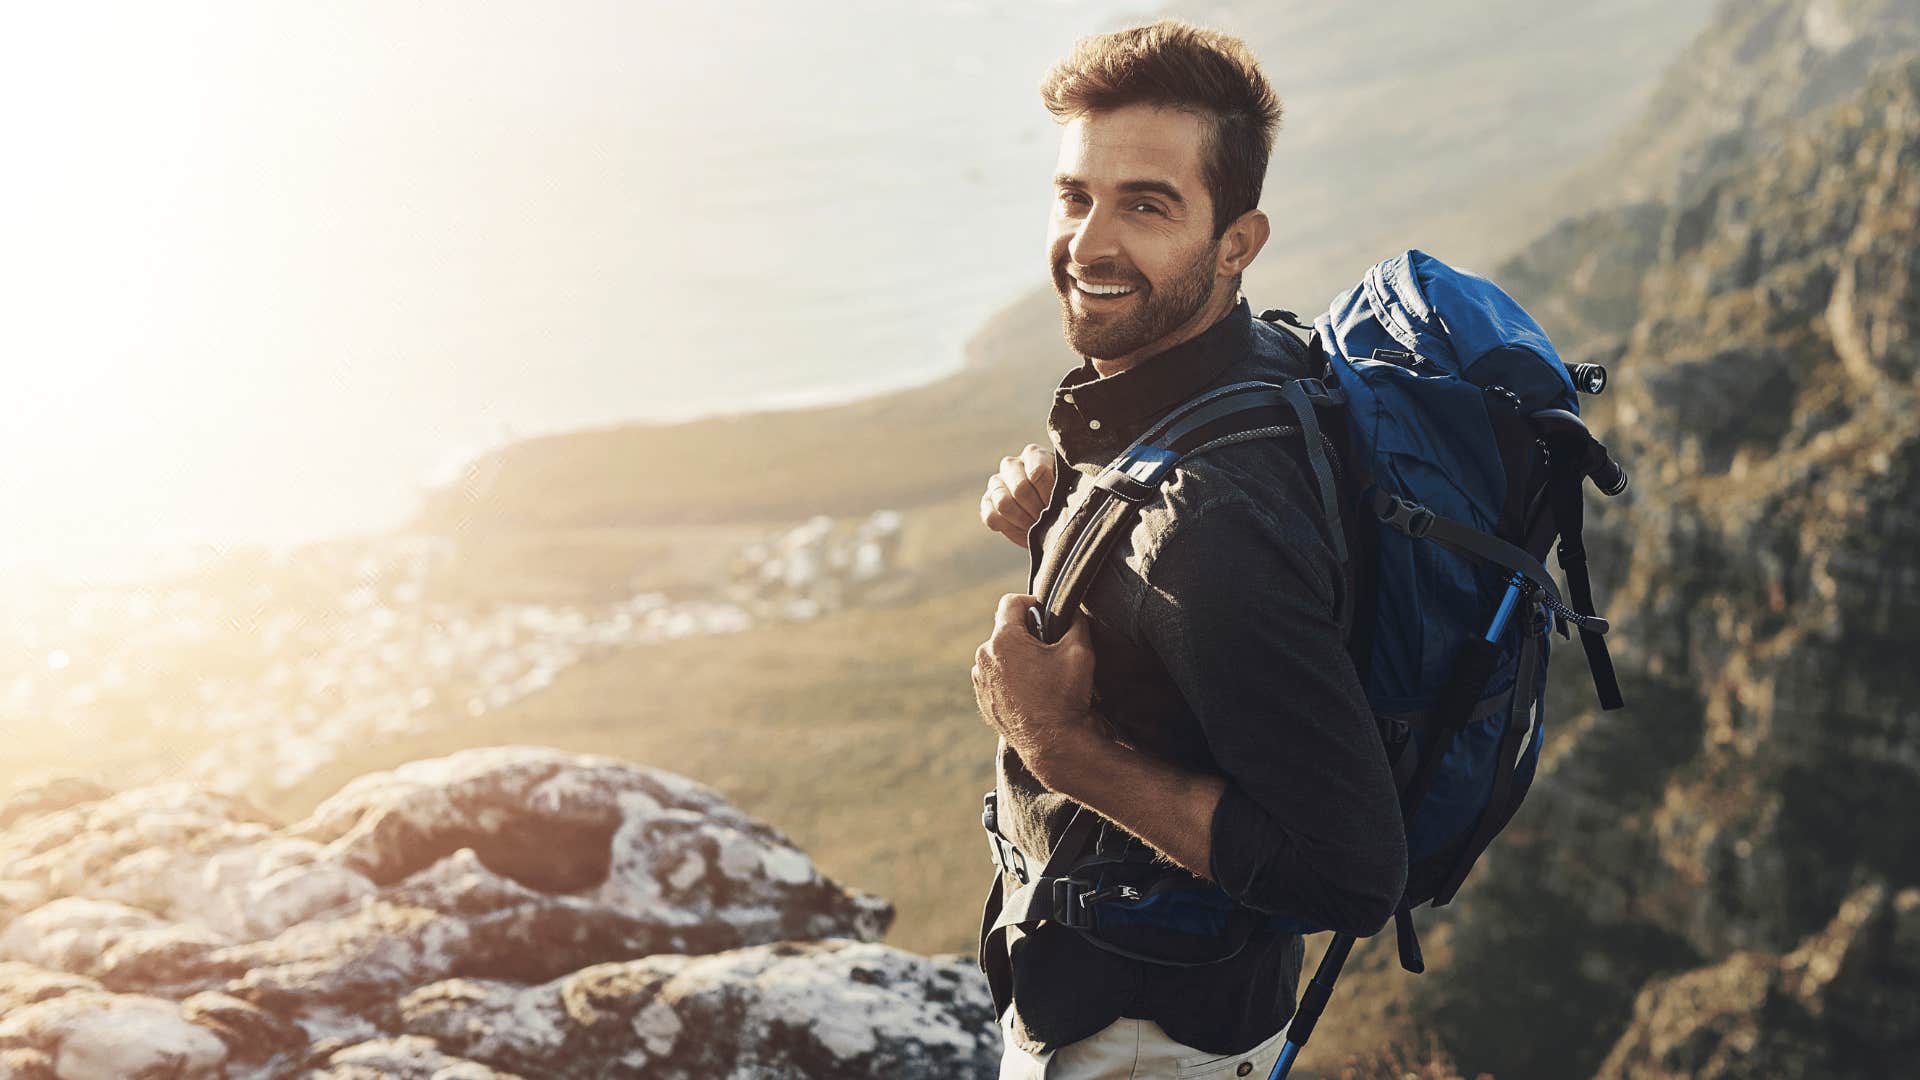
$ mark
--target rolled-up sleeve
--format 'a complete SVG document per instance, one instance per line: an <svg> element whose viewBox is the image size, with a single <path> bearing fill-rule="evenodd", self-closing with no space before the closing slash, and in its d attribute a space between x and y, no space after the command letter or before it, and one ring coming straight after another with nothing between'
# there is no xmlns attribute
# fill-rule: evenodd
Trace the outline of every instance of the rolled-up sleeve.
<svg viewBox="0 0 1920 1080"><path fill-rule="evenodd" d="M1338 565L1309 512L1288 505L1262 506L1243 494L1225 494L1177 514L1145 568L1135 631L1160 659L1197 718L1211 753L1229 782L1211 823L1211 875L1230 895L1252 908L1301 916L1333 930L1361 935L1376 933L1392 915L1405 885L1406 843L1389 764L1337 622Z"/></svg>

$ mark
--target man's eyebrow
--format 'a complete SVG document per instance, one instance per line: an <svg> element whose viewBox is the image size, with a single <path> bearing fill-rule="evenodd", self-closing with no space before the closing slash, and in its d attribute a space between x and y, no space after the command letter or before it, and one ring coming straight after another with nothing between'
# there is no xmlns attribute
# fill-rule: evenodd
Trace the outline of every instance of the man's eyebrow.
<svg viewBox="0 0 1920 1080"><path fill-rule="evenodd" d="M1139 193L1143 192L1161 195L1177 205L1185 207L1186 201L1175 186L1165 181L1150 179L1137 179L1120 182L1117 187L1122 194ZM1083 179L1066 173L1057 173L1053 179L1055 186L1071 186L1084 188L1089 186Z"/></svg>

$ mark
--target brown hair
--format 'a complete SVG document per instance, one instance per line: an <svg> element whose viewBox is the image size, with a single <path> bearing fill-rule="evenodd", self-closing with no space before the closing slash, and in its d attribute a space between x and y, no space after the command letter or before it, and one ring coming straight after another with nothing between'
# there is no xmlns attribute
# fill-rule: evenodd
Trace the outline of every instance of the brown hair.
<svg viewBox="0 0 1920 1080"><path fill-rule="evenodd" d="M1045 107L1061 123L1085 114L1141 104L1182 109L1212 121L1203 167L1203 177L1213 204L1213 236L1217 240L1233 220L1257 206L1283 107L1245 44L1238 38L1175 19L1166 20L1078 40L1069 56L1052 67L1039 86Z"/></svg>

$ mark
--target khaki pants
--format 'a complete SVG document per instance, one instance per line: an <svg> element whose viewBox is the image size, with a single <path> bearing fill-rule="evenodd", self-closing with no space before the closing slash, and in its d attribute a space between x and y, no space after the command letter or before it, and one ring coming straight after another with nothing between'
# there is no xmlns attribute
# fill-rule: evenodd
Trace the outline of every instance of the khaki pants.
<svg viewBox="0 0 1920 1080"><path fill-rule="evenodd" d="M1005 1047L999 1080L1233 1080L1265 1080L1282 1050L1286 1035L1285 1028L1251 1050L1235 1055L1215 1055L1175 1041L1151 1020L1121 1018L1095 1034L1042 1055L1034 1055L1019 1048L1010 1036L1013 1009L1011 1005L1000 1020Z"/></svg>

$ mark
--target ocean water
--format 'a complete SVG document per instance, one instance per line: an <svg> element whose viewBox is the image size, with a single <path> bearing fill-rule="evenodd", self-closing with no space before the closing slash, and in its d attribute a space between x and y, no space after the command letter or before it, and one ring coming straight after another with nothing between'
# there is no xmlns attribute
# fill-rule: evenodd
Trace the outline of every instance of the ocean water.
<svg viewBox="0 0 1920 1080"><path fill-rule="evenodd" d="M1044 282L1043 241L1056 132L1035 91L1042 73L1078 37L1128 22L1131 4L999 1L646 3L56 5L28 16L0 52L7 130L23 132L19 168L0 180L0 231L12 240L0 280L20 311L0 332L17 409L0 429L0 498L16 515L0 551L13 576L92 576L225 543L282 543L382 529L404 520L422 491L492 444L549 432L840 398L927 380L958 366L966 337L1002 303Z"/></svg>

